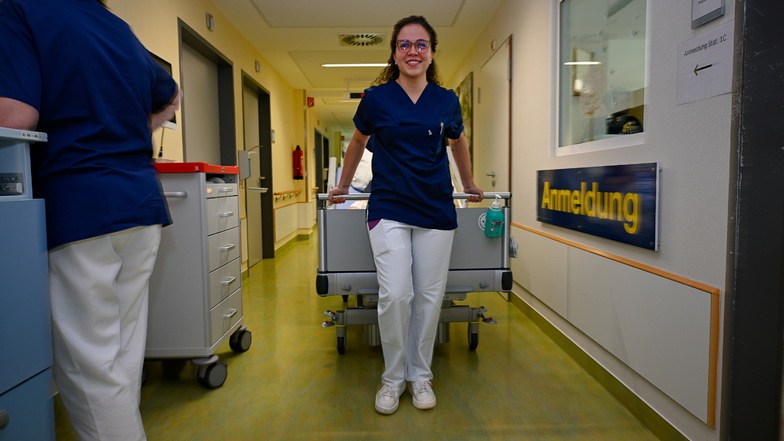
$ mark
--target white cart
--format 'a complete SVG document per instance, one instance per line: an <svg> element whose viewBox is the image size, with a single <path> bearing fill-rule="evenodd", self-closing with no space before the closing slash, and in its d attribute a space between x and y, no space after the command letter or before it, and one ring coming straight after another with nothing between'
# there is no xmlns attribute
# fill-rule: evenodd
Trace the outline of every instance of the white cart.
<svg viewBox="0 0 784 441"><path fill-rule="evenodd" d="M220 387L227 377L227 365L219 361L215 352L228 338L232 351L244 352L249 349L252 339L251 334L243 324L238 191L238 167L209 165L205 163L158 163L156 166L174 223L163 229L159 253L150 282L149 318L146 359L189 358L199 366L198 377L200 383L210 389Z"/></svg>

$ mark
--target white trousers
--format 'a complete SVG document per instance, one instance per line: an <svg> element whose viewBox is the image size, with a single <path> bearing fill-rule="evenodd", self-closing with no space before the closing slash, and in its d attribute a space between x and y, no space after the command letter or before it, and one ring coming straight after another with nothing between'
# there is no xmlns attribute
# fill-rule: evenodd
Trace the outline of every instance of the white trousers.
<svg viewBox="0 0 784 441"><path fill-rule="evenodd" d="M436 333L445 290L454 231L424 229L384 219L368 231L376 267L379 286L378 320L385 366L381 382L401 390L406 381L428 381L432 379L431 365Z"/></svg>
<svg viewBox="0 0 784 441"><path fill-rule="evenodd" d="M142 370L146 340L148 308L148 282L155 263L161 236L161 225L127 229L120 232L67 244L50 252L49 257L53 337L54 379L75 430L82 440L102 440L133 441L146 439L139 409Z"/></svg>

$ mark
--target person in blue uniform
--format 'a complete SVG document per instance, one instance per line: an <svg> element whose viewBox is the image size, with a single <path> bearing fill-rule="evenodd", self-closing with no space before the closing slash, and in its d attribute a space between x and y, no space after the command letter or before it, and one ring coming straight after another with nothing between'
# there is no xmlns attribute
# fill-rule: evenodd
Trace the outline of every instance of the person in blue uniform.
<svg viewBox="0 0 784 441"><path fill-rule="evenodd" d="M372 166L373 182L367 210L367 226L379 282L378 319L385 365L375 400L375 410L382 414L392 414L398 409L400 397L408 386L414 407L428 410L436 405L431 365L436 332L445 289L454 232L457 226L452 184L446 148L451 148L469 202L480 202L484 194L473 181L468 143L464 134L460 105L455 92L441 87L433 57L437 44L436 32L423 16L410 16L399 21L393 28L389 63L371 88L366 90L354 117L356 129L347 147L340 182L328 195L332 203L342 203L370 135L374 138Z"/></svg>
<svg viewBox="0 0 784 441"><path fill-rule="evenodd" d="M152 130L173 116L179 104L179 88L169 74L154 61L127 24L106 9L100 0L1 0L0 5L0 126L45 132L49 142L31 146L34 197L45 199L50 273L49 279L53 330L54 379L76 432L82 440L145 440L145 434L139 410L140 387L146 338L148 281L156 259L162 225L172 223L153 164Z"/></svg>

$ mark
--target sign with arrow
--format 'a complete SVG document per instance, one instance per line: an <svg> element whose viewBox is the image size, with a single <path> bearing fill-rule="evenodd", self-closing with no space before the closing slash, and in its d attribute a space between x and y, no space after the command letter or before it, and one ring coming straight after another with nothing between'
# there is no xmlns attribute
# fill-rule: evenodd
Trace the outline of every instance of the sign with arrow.
<svg viewBox="0 0 784 441"><path fill-rule="evenodd" d="M734 33L734 21L729 21L712 31L679 44L678 51L677 103L678 105L731 92L732 83Z"/></svg>

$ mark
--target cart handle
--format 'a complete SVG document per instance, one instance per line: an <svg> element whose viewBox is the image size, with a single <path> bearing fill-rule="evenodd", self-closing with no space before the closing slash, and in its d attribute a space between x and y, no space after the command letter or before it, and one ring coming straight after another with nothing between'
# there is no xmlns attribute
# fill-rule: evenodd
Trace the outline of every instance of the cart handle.
<svg viewBox="0 0 784 441"><path fill-rule="evenodd" d="M339 195L347 200L365 200L369 199L370 193L351 193L349 194ZM483 194L485 199L493 199L498 196L502 199L511 199L511 192L486 192ZM466 199L474 194L466 193L453 193L453 198L456 200ZM319 193L317 197L319 201L324 201L328 200L329 195L326 193Z"/></svg>

